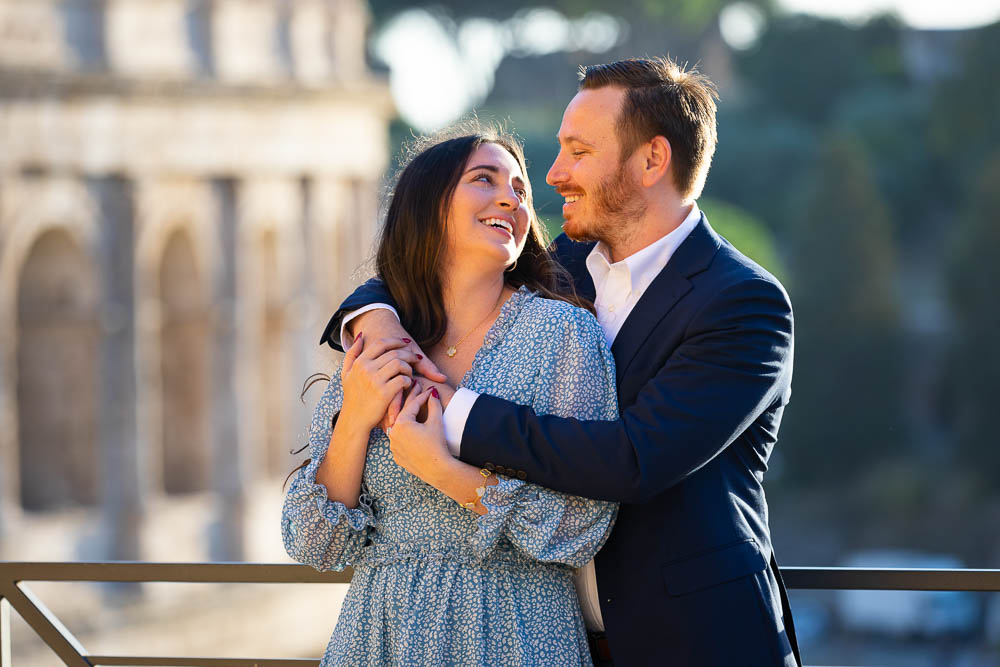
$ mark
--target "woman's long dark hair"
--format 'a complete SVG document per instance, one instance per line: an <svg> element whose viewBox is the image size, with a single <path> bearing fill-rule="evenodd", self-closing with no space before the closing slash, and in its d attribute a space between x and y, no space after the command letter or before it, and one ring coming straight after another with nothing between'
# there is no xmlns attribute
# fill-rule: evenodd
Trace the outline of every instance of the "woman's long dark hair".
<svg viewBox="0 0 1000 667"><path fill-rule="evenodd" d="M446 221L452 197L469 158L482 144L492 143L501 146L515 158L523 174L527 174L523 149L516 137L498 127L469 121L442 133L415 141L408 151L395 184L376 252L376 269L397 305L402 325L425 351L443 339L447 326L441 272L446 244ZM570 275L550 256L545 232L533 210L530 188L524 204L529 214L529 229L523 250L516 262L504 275L506 285L515 289L525 285L545 297L560 299L591 310L592 305L577 297Z"/></svg>
<svg viewBox="0 0 1000 667"><path fill-rule="evenodd" d="M445 227L452 196L469 157L481 145L492 142L506 149L516 160L523 174L527 174L523 149L516 137L500 128L472 120L430 137L416 139L407 149L394 186L376 252L377 271L396 303L403 326L425 351L443 339L447 326L440 271L446 242ZM563 300L593 312L593 304L577 296L570 274L556 262L548 251L546 234L533 210L530 188L525 203L529 216L529 228L524 247L514 266L504 274L506 285L516 289L524 285L547 298ZM309 377L303 387L301 399L315 382L329 381L329 376L319 373ZM287 476L284 483L296 472L311 461L307 459ZM307 445L292 453L303 452Z"/></svg>

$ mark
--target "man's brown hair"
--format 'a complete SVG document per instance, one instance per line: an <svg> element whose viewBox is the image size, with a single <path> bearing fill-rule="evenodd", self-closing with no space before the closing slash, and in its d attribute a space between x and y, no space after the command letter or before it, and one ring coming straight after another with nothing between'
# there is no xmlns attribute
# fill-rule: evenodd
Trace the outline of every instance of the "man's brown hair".
<svg viewBox="0 0 1000 667"><path fill-rule="evenodd" d="M580 90L613 86L624 88L626 93L617 123L617 132L622 151L620 158L623 162L642 144L658 136L665 136L671 147L674 182L684 201L696 199L701 193L716 146L716 88L708 78L693 69L686 70L668 57L631 59L580 68Z"/></svg>

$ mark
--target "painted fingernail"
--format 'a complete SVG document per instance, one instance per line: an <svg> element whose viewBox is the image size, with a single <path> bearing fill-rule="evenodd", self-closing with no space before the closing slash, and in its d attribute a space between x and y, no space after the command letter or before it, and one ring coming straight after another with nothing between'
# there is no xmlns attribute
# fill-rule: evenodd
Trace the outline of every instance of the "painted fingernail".
<svg viewBox="0 0 1000 667"><path fill-rule="evenodd" d="M402 340L403 342L408 344L412 342L411 339L407 338L402 338Z"/></svg>
<svg viewBox="0 0 1000 667"><path fill-rule="evenodd" d="M423 355L419 354L416 354L416 356L418 360L422 360L423 359Z"/></svg>
<svg viewBox="0 0 1000 667"><path fill-rule="evenodd" d="M361 339L363 336L363 332L359 331L356 337L357 339Z"/></svg>
<svg viewBox="0 0 1000 667"><path fill-rule="evenodd" d="M438 391L436 387L431 389L431 393L436 399L440 399L440 396Z"/></svg>

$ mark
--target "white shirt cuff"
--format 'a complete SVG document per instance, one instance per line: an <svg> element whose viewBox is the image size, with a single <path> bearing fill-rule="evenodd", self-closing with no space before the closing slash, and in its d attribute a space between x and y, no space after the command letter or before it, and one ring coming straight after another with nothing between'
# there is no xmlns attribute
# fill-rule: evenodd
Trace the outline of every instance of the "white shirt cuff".
<svg viewBox="0 0 1000 667"><path fill-rule="evenodd" d="M460 457L461 440L468 417L475 402L480 394L464 388L459 388L453 396L443 414L445 436L446 442L451 453L456 458Z"/></svg>
<svg viewBox="0 0 1000 667"><path fill-rule="evenodd" d="M392 306L382 303L373 303L350 312L343 317L340 335L341 345L346 352L354 343L354 337L348 335L346 329L347 324L353 319L364 313L380 308L389 310L395 315L397 319L400 319L398 313Z"/></svg>

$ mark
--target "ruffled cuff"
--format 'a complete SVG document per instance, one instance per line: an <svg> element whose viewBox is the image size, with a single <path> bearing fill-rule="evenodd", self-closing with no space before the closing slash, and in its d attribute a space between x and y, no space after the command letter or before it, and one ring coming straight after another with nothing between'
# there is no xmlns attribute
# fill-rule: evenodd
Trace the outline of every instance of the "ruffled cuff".
<svg viewBox="0 0 1000 667"><path fill-rule="evenodd" d="M495 546L500 536L506 532L517 543L526 543L537 548L525 550L537 557L558 529L563 512L563 504L557 496L539 492L539 488L518 479L498 476L498 484L487 486L480 501L488 511L478 519L478 530L470 539L470 546L479 557L486 557Z"/></svg>
<svg viewBox="0 0 1000 667"><path fill-rule="evenodd" d="M495 547L501 535L505 535L510 542L533 558L543 562L558 562L578 568L593 558L608 536L617 514L617 504L571 496L511 478L500 476L498 485L486 487L481 501L488 511L478 519L478 529L468 544L478 557L485 558Z"/></svg>
<svg viewBox="0 0 1000 667"><path fill-rule="evenodd" d="M342 502L331 500L328 496L328 488L315 480L322 459L312 461L302 472L299 482L301 486L298 491L313 502L320 516L334 526L338 525L345 517L349 527L356 531L362 531L369 527L374 527L376 523L369 497L364 486L359 497L359 504L357 508L348 508Z"/></svg>

